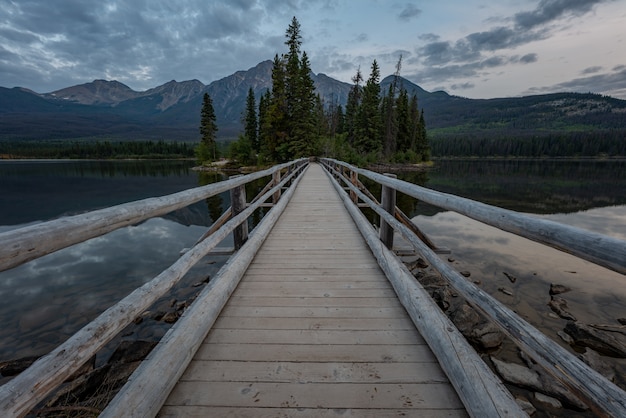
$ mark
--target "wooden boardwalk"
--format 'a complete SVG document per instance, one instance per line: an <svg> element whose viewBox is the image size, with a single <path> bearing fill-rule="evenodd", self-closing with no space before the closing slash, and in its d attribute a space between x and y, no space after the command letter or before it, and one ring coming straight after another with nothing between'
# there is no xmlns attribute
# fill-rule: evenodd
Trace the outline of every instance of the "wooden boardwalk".
<svg viewBox="0 0 626 418"><path fill-rule="evenodd" d="M160 417L198 416L243 416L266 417L286 416L319 417L331 416L356 417L414 416L427 417L447 417L468 416L462 404L428 346L419 334L369 250L321 167L311 164L287 208L265 242L199 350L160 411Z"/></svg>

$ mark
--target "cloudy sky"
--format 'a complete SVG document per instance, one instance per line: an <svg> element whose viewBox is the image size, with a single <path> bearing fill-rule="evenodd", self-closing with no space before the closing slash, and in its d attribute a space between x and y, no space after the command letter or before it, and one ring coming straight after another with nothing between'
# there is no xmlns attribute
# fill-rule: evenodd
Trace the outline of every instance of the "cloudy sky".
<svg viewBox="0 0 626 418"><path fill-rule="evenodd" d="M158 86L173 79L180 81L197 79L206 84L257 64L286 51L284 33L294 15L302 25L303 48L309 56L313 71L349 82L359 66L366 77L374 58L381 65L383 76L393 73L398 59L402 55L401 74L429 91L444 90L451 94L474 98L504 97L564 91L595 92L626 99L626 0L241 0L0 0L0 87L23 86L42 93L98 79L117 80L138 91Z"/></svg>

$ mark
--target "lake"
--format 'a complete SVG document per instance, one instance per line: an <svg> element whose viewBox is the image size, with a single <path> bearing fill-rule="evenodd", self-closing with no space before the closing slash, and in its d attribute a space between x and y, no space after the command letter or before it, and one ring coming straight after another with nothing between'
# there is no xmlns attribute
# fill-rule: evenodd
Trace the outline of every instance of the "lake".
<svg viewBox="0 0 626 418"><path fill-rule="evenodd" d="M100 313L139 286L150 280L178 258L183 248L190 247L229 203L229 194L222 194L179 211L126 228L44 257L0 274L0 361L24 356L45 354ZM571 313L584 322L617 324L615 319L626 317L626 281L623 276L529 241L399 195L399 205L437 245L451 249L451 254L445 256L459 271L466 270L486 290L553 338L566 321L555 317L547 306L549 283L561 283L573 289L564 296ZM400 173L399 178L435 189L613 236L626 240L626 161L572 160L540 160L440 160L427 172ZM224 179L224 175L192 172L190 161L0 161L0 231L148 197L168 194ZM182 300L190 295L193 285L214 274L226 259L222 256L211 256L191 271L162 303L174 298ZM158 338L166 327L155 326L142 331L138 338ZM511 288L513 296L497 291L501 287ZM512 284L504 272L518 279ZM257 183L247 195L262 187Z"/></svg>

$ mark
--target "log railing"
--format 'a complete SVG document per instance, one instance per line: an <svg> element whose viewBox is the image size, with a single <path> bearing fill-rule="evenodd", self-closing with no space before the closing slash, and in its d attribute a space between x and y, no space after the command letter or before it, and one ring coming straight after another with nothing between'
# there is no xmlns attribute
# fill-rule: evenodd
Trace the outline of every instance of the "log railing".
<svg viewBox="0 0 626 418"><path fill-rule="evenodd" d="M200 260L243 223L247 221L248 217L266 201L281 191L283 187L303 172L308 160L297 160L248 175L162 197L142 200L10 231L0 235L0 271L128 225L136 224L144 220L164 214L226 191L243 186L247 183L268 176L273 176L272 185L244 209L240 204L232 211L232 218L181 256L177 261L157 276L108 309L51 352L37 360L33 365L0 388L0 409L2 417L20 417L25 415L42 400L76 371L139 315L167 292ZM289 171L282 179L277 174L285 169Z"/></svg>
<svg viewBox="0 0 626 418"><path fill-rule="evenodd" d="M381 221L390 225L408 241L420 255L444 277L471 305L497 324L518 346L600 416L626 417L626 392L581 361L575 356L537 330L512 311L469 281L446 263L409 229L357 187L356 174L364 176L381 184L428 203L460 213L482 222L570 253L623 274L626 270L626 241L613 238L506 210L452 195L438 192L331 159L323 159L322 163L328 171L348 187L351 195L363 201L381 217ZM344 202L352 201L346 198Z"/></svg>

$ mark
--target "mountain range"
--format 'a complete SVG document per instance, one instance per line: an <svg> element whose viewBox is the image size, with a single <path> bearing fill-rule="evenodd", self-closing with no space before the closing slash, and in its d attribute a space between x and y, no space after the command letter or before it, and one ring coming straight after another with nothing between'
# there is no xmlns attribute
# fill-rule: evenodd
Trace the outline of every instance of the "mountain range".
<svg viewBox="0 0 626 418"><path fill-rule="evenodd" d="M195 141L199 139L199 122L202 97L206 91L212 98L218 125L218 138L235 138L242 130L241 121L248 91L252 87L257 99L271 86L272 61L267 60L246 71L238 71L231 75L206 85L197 80L178 82L174 80L149 90L138 92L117 81L98 80L42 94L22 87L6 88L0 86L0 140L37 140L90 138L116 140L129 140L162 139L168 141ZM424 110L427 127L431 136L460 135L533 135L559 132L588 131L602 129L620 129L626 131L626 100L588 93L560 93L509 98L471 99L450 95L443 91L429 92L401 77L402 85L412 94L417 95L420 108ZM311 74L317 90L325 102L345 105L351 85L321 74ZM381 91L386 92L394 76L389 76L381 81Z"/></svg>

